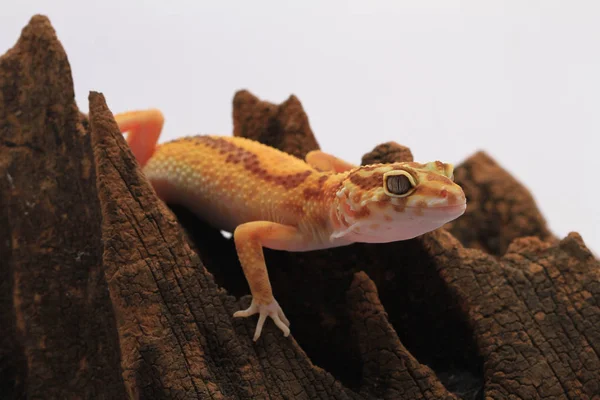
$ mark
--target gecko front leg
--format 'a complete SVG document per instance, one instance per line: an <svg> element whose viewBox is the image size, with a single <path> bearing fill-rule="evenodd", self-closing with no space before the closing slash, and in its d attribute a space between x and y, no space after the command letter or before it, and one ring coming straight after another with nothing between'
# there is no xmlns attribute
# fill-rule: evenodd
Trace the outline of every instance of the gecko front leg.
<svg viewBox="0 0 600 400"><path fill-rule="evenodd" d="M248 282L252 296L252 303L248 309L234 313L233 317L247 317L257 313L259 317L253 340L255 341L260 337L264 323L267 317L271 317L277 326L287 338L290 332L288 320L273 295L264 258L263 247L276 250L299 251L307 248L308 242L296 227L265 221L254 221L239 225L234 232L234 240L238 256L245 276Z"/></svg>
<svg viewBox="0 0 600 400"><path fill-rule="evenodd" d="M306 154L305 161L311 166L316 169L320 171L325 171L332 172L336 173L343 172L356 168L356 166L346 161L332 155L324 152L320 150L313 150Z"/></svg>

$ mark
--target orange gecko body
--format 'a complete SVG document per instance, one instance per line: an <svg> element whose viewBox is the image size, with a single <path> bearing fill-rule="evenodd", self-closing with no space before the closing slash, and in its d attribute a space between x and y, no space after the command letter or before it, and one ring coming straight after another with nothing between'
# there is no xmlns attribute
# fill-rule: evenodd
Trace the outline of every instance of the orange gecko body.
<svg viewBox="0 0 600 400"><path fill-rule="evenodd" d="M127 140L135 156L160 198L169 203L183 205L217 228L233 232L237 252L252 295L250 308L235 313L234 318L260 314L253 340L259 339L266 318L270 316L286 337L289 333L289 322L273 296L262 248L291 251L306 251L346 245L357 242L381 243L408 239L438 228L465 213L466 201L462 189L453 182L453 166L438 161L422 164L413 162L369 165L358 167L320 151L309 152L305 161L251 140L237 137L207 136L187 137L157 145L163 122L162 114L156 110L123 113L116 116L120 129L129 133Z"/></svg>
<svg viewBox="0 0 600 400"><path fill-rule="evenodd" d="M296 157L248 139L231 137L197 136L183 138L158 146L156 152L143 169L160 197L166 201L183 205L214 226L232 232L241 224L253 221L269 221L292 226L315 232L314 239L328 242L329 220L323 216L327 214L329 205L326 199L332 195L325 190L333 191L341 180L328 173L318 171Z"/></svg>

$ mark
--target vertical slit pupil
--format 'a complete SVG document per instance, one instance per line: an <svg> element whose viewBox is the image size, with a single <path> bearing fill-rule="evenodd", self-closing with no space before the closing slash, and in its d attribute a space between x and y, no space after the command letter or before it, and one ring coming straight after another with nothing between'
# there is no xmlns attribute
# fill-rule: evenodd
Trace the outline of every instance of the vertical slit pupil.
<svg viewBox="0 0 600 400"><path fill-rule="evenodd" d="M412 187L410 180L404 175L393 175L388 177L386 182L388 191L394 194L401 195L407 193Z"/></svg>

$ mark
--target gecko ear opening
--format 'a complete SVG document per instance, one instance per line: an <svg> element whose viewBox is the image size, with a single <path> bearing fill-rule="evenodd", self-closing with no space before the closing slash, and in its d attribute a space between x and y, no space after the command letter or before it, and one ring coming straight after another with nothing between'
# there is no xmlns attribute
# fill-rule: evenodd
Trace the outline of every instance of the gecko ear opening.
<svg viewBox="0 0 600 400"><path fill-rule="evenodd" d="M454 181L454 172L453 174L454 169L454 165L449 163L445 163L447 164L444 164L444 173L450 180Z"/></svg>
<svg viewBox="0 0 600 400"><path fill-rule="evenodd" d="M384 182L383 187L386 194L392 197L405 197L411 194L414 190L417 184L413 176L406 171L400 170L393 170L385 173L383 178Z"/></svg>

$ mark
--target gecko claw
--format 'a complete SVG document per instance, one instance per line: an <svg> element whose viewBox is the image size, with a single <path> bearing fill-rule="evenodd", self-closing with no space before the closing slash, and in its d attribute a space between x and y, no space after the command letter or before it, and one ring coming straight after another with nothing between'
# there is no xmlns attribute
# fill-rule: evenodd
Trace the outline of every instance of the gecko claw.
<svg viewBox="0 0 600 400"><path fill-rule="evenodd" d="M252 341L257 341L261 335L263 327L267 317L271 317L276 325L283 333L284 337L287 337L290 333L289 327L290 323L283 312L283 311L275 299L270 303L265 305L263 304L257 304L253 299L249 308L235 312L232 316L236 318L241 317L247 317L258 313L259 317L254 336Z"/></svg>

